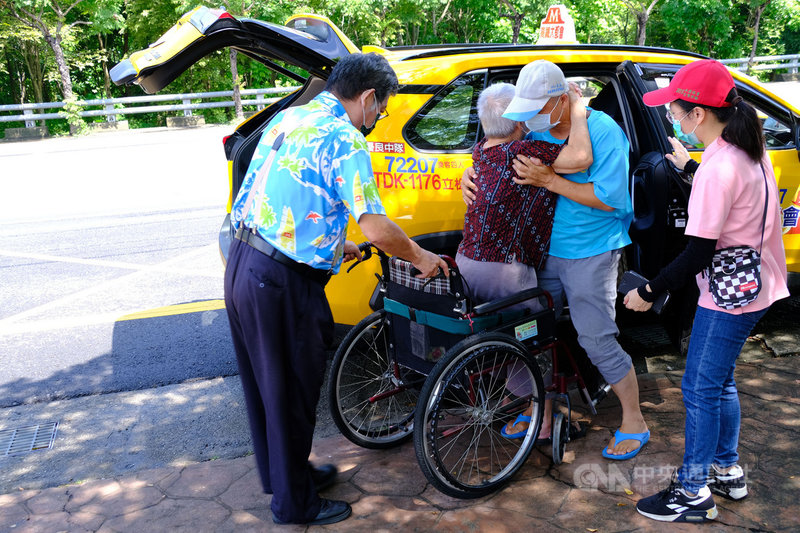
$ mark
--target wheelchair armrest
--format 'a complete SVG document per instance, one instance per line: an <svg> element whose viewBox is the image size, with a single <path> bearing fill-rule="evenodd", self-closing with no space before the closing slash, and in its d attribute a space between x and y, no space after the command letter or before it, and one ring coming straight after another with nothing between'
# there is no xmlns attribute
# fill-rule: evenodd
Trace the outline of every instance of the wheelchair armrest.
<svg viewBox="0 0 800 533"><path fill-rule="evenodd" d="M526 289L516 294L488 302L475 306L470 316L478 316L491 313L510 306L535 298L545 298L547 303L547 307L553 309L553 301L551 295L546 291L537 286L533 288Z"/></svg>

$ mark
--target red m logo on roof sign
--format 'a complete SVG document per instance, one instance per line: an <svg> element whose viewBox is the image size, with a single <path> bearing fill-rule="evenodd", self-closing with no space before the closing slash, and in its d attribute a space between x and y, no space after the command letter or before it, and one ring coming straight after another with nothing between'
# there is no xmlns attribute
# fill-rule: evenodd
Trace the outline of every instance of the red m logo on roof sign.
<svg viewBox="0 0 800 533"><path fill-rule="evenodd" d="M561 14L561 8L566 7L562 5L554 5L549 8L547 15L543 21L542 20L542 25L549 24L565 24Z"/></svg>
<svg viewBox="0 0 800 533"><path fill-rule="evenodd" d="M565 5L552 5L548 10L546 17L541 22L537 44L577 44L573 20Z"/></svg>

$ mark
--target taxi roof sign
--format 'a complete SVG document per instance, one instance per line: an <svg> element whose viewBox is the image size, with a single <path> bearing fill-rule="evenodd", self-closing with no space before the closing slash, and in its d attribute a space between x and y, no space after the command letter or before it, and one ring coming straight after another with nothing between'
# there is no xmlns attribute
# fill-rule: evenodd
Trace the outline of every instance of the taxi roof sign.
<svg viewBox="0 0 800 533"><path fill-rule="evenodd" d="M550 6L547 13L540 26L539 37L536 44L548 45L551 44L578 44L576 37L574 22L566 6L562 4Z"/></svg>

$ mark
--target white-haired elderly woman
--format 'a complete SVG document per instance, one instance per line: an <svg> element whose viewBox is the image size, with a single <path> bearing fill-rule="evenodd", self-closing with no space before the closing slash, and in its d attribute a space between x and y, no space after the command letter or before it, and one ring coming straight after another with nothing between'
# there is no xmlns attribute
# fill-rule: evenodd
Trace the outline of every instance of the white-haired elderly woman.
<svg viewBox="0 0 800 533"><path fill-rule="evenodd" d="M561 173L577 172L588 168L593 162L585 109L576 85L571 87L569 94L572 123L568 145L522 139L527 131L524 123L503 118L503 113L515 94L515 87L507 82L490 85L481 94L478 101L478 114L485 136L473 149L475 199L467 208L464 221L463 239L459 246L456 261L467 284L470 296L477 304L514 294L537 285L537 269L541 267L547 255L557 195L544 188L516 184L512 178L518 177L511 164L519 153L537 159ZM507 438L522 438L526 433L531 413L531 408L501 429ZM546 402L544 419L537 444L548 444L551 431L551 402ZM535 311L540 308L536 300L523 304ZM506 386L513 395L516 387L526 386L509 382Z"/></svg>

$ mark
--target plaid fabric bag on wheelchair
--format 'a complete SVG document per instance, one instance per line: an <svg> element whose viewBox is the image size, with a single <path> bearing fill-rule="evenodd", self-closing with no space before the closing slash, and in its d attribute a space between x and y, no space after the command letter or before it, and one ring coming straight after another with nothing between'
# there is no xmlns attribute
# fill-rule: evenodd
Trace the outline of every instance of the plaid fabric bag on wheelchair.
<svg viewBox="0 0 800 533"><path fill-rule="evenodd" d="M460 278L454 275L450 278L426 279L417 278L412 274L413 266L410 262L393 256L389 260L389 279L387 280L386 297L408 307L407 317L395 313L392 318L392 329L397 360L423 372L429 371L433 364L450 348L464 336L450 333L416 322L416 312L421 311L458 319L462 314L455 309L462 307L465 297ZM391 306L387 311L392 312Z"/></svg>

